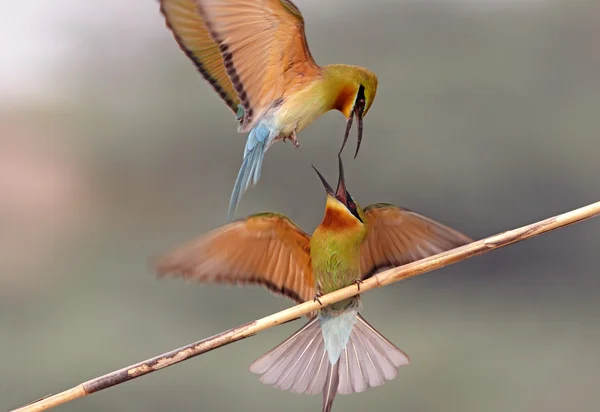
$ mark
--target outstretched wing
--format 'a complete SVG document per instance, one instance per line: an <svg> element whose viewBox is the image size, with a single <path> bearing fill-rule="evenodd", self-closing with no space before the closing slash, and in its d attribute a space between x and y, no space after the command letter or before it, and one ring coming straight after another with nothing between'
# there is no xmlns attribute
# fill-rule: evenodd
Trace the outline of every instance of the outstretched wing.
<svg viewBox="0 0 600 412"><path fill-rule="evenodd" d="M384 269L399 266L470 243L472 239L453 229L412 211L389 204L380 203L368 206L364 210L369 228L367 238L361 248L361 271L365 279Z"/></svg>
<svg viewBox="0 0 600 412"><path fill-rule="evenodd" d="M290 84L313 80L321 72L310 54L305 35L303 18L297 7L289 0L196 0L197 7L213 38L219 45L226 69L245 111L245 117L240 131L249 131L266 111L282 97Z"/></svg>
<svg viewBox="0 0 600 412"><path fill-rule="evenodd" d="M175 39L181 48L192 61L200 72L235 114L238 110L239 99L227 74L225 68L218 44L211 37L196 7L194 0L160 0L160 9L165 18L167 27L171 30Z"/></svg>
<svg viewBox="0 0 600 412"><path fill-rule="evenodd" d="M314 295L314 284L310 259L310 237L287 218L278 214L267 213L255 215L224 225L172 251L158 262L157 269L160 275L182 276L187 279L194 280L205 283L256 284L264 286L276 294L281 294L299 303L312 299Z"/></svg>

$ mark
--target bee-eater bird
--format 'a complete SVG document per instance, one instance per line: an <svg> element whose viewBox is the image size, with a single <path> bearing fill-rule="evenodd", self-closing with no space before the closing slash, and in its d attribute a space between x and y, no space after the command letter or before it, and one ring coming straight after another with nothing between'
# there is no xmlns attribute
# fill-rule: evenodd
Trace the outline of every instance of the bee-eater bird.
<svg viewBox="0 0 600 412"><path fill-rule="evenodd" d="M317 171L327 193L325 215L311 237L283 215L272 213L257 214L225 225L175 250L159 261L157 268L160 275L178 275L205 283L258 284L300 303L353 284L358 284L384 268L398 266L469 243L470 238L446 226L406 209L383 203L374 204L362 209L347 191L340 157L338 189L333 190L322 175ZM397 375L397 368L410 362L408 356L376 331L360 314L360 294L323 308L303 327L278 346L250 365L250 371L261 375L261 382L292 392L314 394L323 392L323 411L330 411L336 393L348 394L383 384Z"/></svg>
<svg viewBox="0 0 600 412"><path fill-rule="evenodd" d="M321 67L316 64L309 50L304 29L304 19L298 8L289 0L160 0L161 11L178 44L235 115L240 133L249 132L240 169L231 196L227 220L231 221L243 194L259 181L264 154L275 141L291 140L295 147L300 147L296 135L321 115L331 110L338 110L348 119L341 151L348 137L355 116L358 123L358 141L355 156L358 152L362 138L363 120L375 98L378 81L375 74L362 67L338 64Z"/></svg>

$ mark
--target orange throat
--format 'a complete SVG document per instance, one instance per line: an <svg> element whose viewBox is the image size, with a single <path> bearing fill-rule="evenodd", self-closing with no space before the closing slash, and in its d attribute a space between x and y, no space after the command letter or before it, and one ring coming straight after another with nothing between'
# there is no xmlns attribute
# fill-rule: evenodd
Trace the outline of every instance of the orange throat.
<svg viewBox="0 0 600 412"><path fill-rule="evenodd" d="M338 200L328 195L327 199L325 213L323 220L319 226L319 229L329 231L336 233L355 230L362 226L362 223L357 220Z"/></svg>

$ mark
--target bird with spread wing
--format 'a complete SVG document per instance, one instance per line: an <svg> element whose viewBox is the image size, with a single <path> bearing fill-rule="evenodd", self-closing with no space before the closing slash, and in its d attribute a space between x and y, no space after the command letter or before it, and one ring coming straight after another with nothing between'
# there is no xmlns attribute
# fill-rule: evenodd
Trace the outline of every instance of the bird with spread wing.
<svg viewBox="0 0 600 412"><path fill-rule="evenodd" d="M240 169L231 196L227 220L231 221L244 193L259 182L264 155L273 142L290 140L298 148L296 135L321 115L331 110L338 110L347 118L346 129L341 151L347 139L355 116L358 123L358 141L355 157L358 152L362 138L363 120L375 98L378 81L375 74L362 67L338 64L322 66L316 64L309 50L304 29L304 19L298 8L289 0L160 0L161 11L177 43L235 115L240 133L249 132Z"/></svg>
<svg viewBox="0 0 600 412"><path fill-rule="evenodd" d="M179 276L204 283L256 284L301 303L353 284L357 284L383 269L403 265L469 243L471 239L455 230L409 210L384 203L373 204L363 209L355 202L346 188L342 162L340 157L338 186L335 192L316 168L327 194L324 219L311 236L304 232L285 216L273 213L257 214L225 225L172 251L159 261L157 268L160 275ZM249 370L261 375L261 381L292 392L314 394L323 392L323 412L330 411L336 393L348 394L383 384L397 375L397 368L410 362L408 357L378 332L359 314L360 295L320 309L306 325L278 346L254 362Z"/></svg>

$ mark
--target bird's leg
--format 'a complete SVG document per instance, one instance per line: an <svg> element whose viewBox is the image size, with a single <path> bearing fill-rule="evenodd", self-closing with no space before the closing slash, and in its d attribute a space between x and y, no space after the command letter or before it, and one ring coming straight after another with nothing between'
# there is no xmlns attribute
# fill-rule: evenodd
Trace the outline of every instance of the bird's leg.
<svg viewBox="0 0 600 412"><path fill-rule="evenodd" d="M319 303L322 307L322 303L319 298L324 295L320 292L319 292L315 293L315 294L313 298L313 302L319 302Z"/></svg>
<svg viewBox="0 0 600 412"><path fill-rule="evenodd" d="M360 291L360 285L364 282L360 279L359 278L355 279L352 283L356 285L357 285L358 291Z"/></svg>
<svg viewBox="0 0 600 412"><path fill-rule="evenodd" d="M293 144L295 148L299 149L300 148L300 144L298 140L297 141L296 133L296 129L294 129L291 134L290 139Z"/></svg>
<svg viewBox="0 0 600 412"><path fill-rule="evenodd" d="M294 127L294 129L291 134L292 135L286 136L283 139L284 142L289 139L291 141L295 148L299 149L300 148L300 144L296 136L296 130Z"/></svg>

